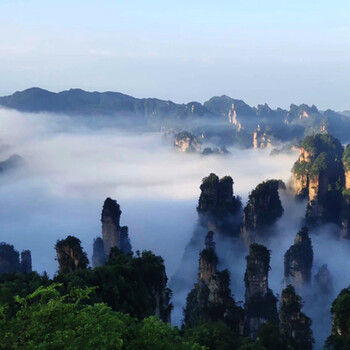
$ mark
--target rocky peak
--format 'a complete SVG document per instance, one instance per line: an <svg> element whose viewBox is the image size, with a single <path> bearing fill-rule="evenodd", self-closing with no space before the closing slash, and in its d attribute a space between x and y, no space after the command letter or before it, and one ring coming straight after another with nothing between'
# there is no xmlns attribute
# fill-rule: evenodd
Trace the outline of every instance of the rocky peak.
<svg viewBox="0 0 350 350"><path fill-rule="evenodd" d="M104 247L104 243L102 238L101 237L97 237L94 241L93 244L93 248L92 265L94 268L105 264L107 260L107 257L105 253Z"/></svg>
<svg viewBox="0 0 350 350"><path fill-rule="evenodd" d="M231 98L225 95L221 96L215 96L210 99L204 103L204 106L207 110L216 115L218 114L222 116L228 117L228 114L233 111L236 111L237 114L241 116L250 116L255 115L254 109L244 102L244 101Z"/></svg>
<svg viewBox="0 0 350 350"><path fill-rule="evenodd" d="M244 278L245 286L245 301L244 308L245 312L244 331L245 335L255 339L261 324L268 322L277 322L278 318L277 313L277 299L268 285L268 275L270 267L270 251L265 246L254 243L249 246L249 254L246 258L247 262L247 266Z"/></svg>
<svg viewBox="0 0 350 350"><path fill-rule="evenodd" d="M311 273L313 258L313 250L310 238L308 234L308 229L304 227L297 234L295 238L294 243L286 252L284 258L284 275L286 284L291 284L298 289L300 289L306 284L311 283Z"/></svg>
<svg viewBox="0 0 350 350"><path fill-rule="evenodd" d="M20 267L19 252L15 250L13 245L8 244L4 242L0 243L0 274L7 273L18 272L20 271Z"/></svg>
<svg viewBox="0 0 350 350"><path fill-rule="evenodd" d="M243 311L241 307L236 306L235 302L231 295L231 291L229 287L230 281L229 273L227 270L221 271L217 270L218 259L215 250L215 244L213 241L213 232L208 232L205 241L205 249L200 252L198 281L187 297L186 306L184 313L184 322L186 326L192 326L197 325L204 320L213 322L220 321L227 323L238 331L241 328L243 319Z"/></svg>
<svg viewBox="0 0 350 350"><path fill-rule="evenodd" d="M109 253L112 247L116 247L121 250L125 253L129 253L131 251L131 247L128 235L128 229L126 226L120 227L120 219L121 213L120 207L116 200L110 199L112 198L107 198L104 203L101 217L102 227L102 232L105 254L107 256L109 256Z"/></svg>
<svg viewBox="0 0 350 350"><path fill-rule="evenodd" d="M23 250L20 255L17 250L15 250L13 245L2 242L0 245L0 274L5 273L11 273L16 272L27 273L32 272L32 265L31 254L30 250Z"/></svg>
<svg viewBox="0 0 350 350"><path fill-rule="evenodd" d="M268 232L271 227L282 215L284 210L278 192L279 188L285 188L284 183L280 180L268 180L260 184L253 190L249 196L247 204L243 211L243 223L241 229L241 235L247 245L260 240L265 237L268 237L270 232Z"/></svg>
<svg viewBox="0 0 350 350"><path fill-rule="evenodd" d="M197 138L196 136L186 131L185 131L178 133L175 137L174 144L174 148L179 151L185 153L196 153L196 152L200 153L201 151L201 143Z"/></svg>
<svg viewBox="0 0 350 350"><path fill-rule="evenodd" d="M316 224L322 222L332 222L340 224L341 200L341 190L344 185L345 181L344 169L342 160L343 152L343 147L337 139L328 134L318 134L306 137L300 146L300 155L292 170L294 183L295 192L298 198L308 198L308 205L306 218L309 224Z"/></svg>
<svg viewBox="0 0 350 350"><path fill-rule="evenodd" d="M288 337L286 338L292 339L298 344L298 349L307 350L312 350L312 345L314 341L312 336L311 325L311 319L301 312L302 304L302 300L300 296L295 293L295 289L292 285L288 285L282 292L280 304L279 318L281 331Z"/></svg>
<svg viewBox="0 0 350 350"><path fill-rule="evenodd" d="M199 214L199 220L201 225L206 228L213 231L229 235L238 235L240 221L238 218L241 212L241 203L240 198L233 195L233 181L230 176L226 176L221 179L215 174L212 173L203 179L200 188L201 192L198 204L197 210Z"/></svg>
<svg viewBox="0 0 350 350"><path fill-rule="evenodd" d="M293 104L292 104L288 113L286 117L286 122L289 123L296 119L297 120L308 119L314 117L320 117L320 113L317 108L316 106L312 105L311 107L305 104L302 104L298 106Z"/></svg>
<svg viewBox="0 0 350 350"><path fill-rule="evenodd" d="M278 108L275 110L271 109L266 103L264 104L259 104L256 109L256 113L257 117L262 118L271 119L269 118L274 118L274 122L278 121L279 120L284 120L288 112L286 110L279 108Z"/></svg>
<svg viewBox="0 0 350 350"><path fill-rule="evenodd" d="M268 289L268 274L270 267L270 252L265 246L254 243L249 246L249 254L246 258L247 263L247 267L244 279L246 287L246 298L258 293L263 295L267 293Z"/></svg>
<svg viewBox="0 0 350 350"><path fill-rule="evenodd" d="M21 252L21 272L24 273L28 273L32 272L32 261L31 254L30 250L25 250Z"/></svg>
<svg viewBox="0 0 350 350"><path fill-rule="evenodd" d="M202 116L206 114L208 112L201 103L194 101L186 104L186 109L184 114L187 116Z"/></svg>
<svg viewBox="0 0 350 350"><path fill-rule="evenodd" d="M269 116L273 114L273 110L265 103L264 105L259 104L257 107L257 115L261 117L264 117Z"/></svg>
<svg viewBox="0 0 350 350"><path fill-rule="evenodd" d="M67 238L62 240L58 240L55 246L56 251L57 255L57 259L59 264L59 273L66 273L71 272L77 270L82 270L86 269L89 263L88 259L86 255L81 246L81 241L77 238L73 236L67 236Z"/></svg>
<svg viewBox="0 0 350 350"><path fill-rule="evenodd" d="M215 243L213 239L214 235L214 232L213 231L209 231L205 238L205 249L208 249L206 250L213 248L211 249L215 249Z"/></svg>
<svg viewBox="0 0 350 350"><path fill-rule="evenodd" d="M342 209L342 216L341 229L340 236L341 238L350 239L350 190L346 189L344 189L342 193L343 194Z"/></svg>
<svg viewBox="0 0 350 350"><path fill-rule="evenodd" d="M345 172L345 189L350 191L350 143L345 149L342 160L343 160L343 164Z"/></svg>
<svg viewBox="0 0 350 350"><path fill-rule="evenodd" d="M326 295L331 295L333 291L333 279L331 274L326 264L323 264L319 269L316 275L315 276L315 282L321 292Z"/></svg>
<svg viewBox="0 0 350 350"><path fill-rule="evenodd" d="M102 222L110 222L118 226L120 225L120 217L122 212L119 205L116 200L111 199L109 196L105 201L103 207L101 219Z"/></svg>
<svg viewBox="0 0 350 350"><path fill-rule="evenodd" d="M313 150L308 151L302 147L300 147L299 150L300 151L299 160L301 162L305 161L306 163L310 163L313 159L314 157Z"/></svg>
<svg viewBox="0 0 350 350"><path fill-rule="evenodd" d="M205 239L205 249L200 253L199 266L199 279L204 281L208 285L213 278L216 273L218 259L215 252L215 244L213 240L213 232L209 231Z"/></svg>

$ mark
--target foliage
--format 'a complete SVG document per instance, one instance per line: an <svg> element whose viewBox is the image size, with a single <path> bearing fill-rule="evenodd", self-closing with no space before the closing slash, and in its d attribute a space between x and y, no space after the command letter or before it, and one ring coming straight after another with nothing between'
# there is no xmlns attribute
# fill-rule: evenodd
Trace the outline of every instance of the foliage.
<svg viewBox="0 0 350 350"><path fill-rule="evenodd" d="M19 304L15 302L13 297L16 295L22 297L32 293L41 286L48 286L51 282L45 272L42 276L35 272L24 274L20 273L6 274L0 274L0 305L4 308L4 312L3 316L7 318L13 317L19 309Z"/></svg>
<svg viewBox="0 0 350 350"><path fill-rule="evenodd" d="M342 290L337 297L332 303L331 312L333 316L332 327L332 335L327 339L326 344L326 349L339 350L344 350L349 349L350 341L350 286Z"/></svg>
<svg viewBox="0 0 350 350"><path fill-rule="evenodd" d="M278 218L282 216L284 210L279 196L278 189L285 186L281 180L276 180L272 179L261 183L253 190L249 196L247 205L244 209L245 221L245 226L248 230L255 231L261 230L275 223Z"/></svg>
<svg viewBox="0 0 350 350"><path fill-rule="evenodd" d="M260 263L262 263L263 272L267 275L270 268L270 261L271 251L269 250L263 245L256 243L252 243L249 248L249 254L246 258L247 262L247 271L250 272L256 272L258 268L259 270Z"/></svg>
<svg viewBox="0 0 350 350"><path fill-rule="evenodd" d="M280 328L285 339L288 343L293 345L297 350L312 350L312 345L314 341L312 334L311 326L312 322L311 319L301 312L303 302L300 296L296 294L294 287L292 285L288 285L282 292L279 317L280 319Z"/></svg>
<svg viewBox="0 0 350 350"><path fill-rule="evenodd" d="M299 177L303 175L305 175L309 173L311 167L311 163L309 163L305 161L296 161L294 165L292 170L294 174L295 174Z"/></svg>
<svg viewBox="0 0 350 350"><path fill-rule="evenodd" d="M284 256L284 273L285 277L290 277L291 270L295 270L302 269L306 273L311 271L313 259L313 250L311 240L308 234L308 229L304 226L298 233L296 238L296 242L287 250Z"/></svg>
<svg viewBox="0 0 350 350"><path fill-rule="evenodd" d="M239 324L243 318L243 310L241 307L237 306L231 294L230 286L230 277L228 270L216 271L209 282L205 282L202 278L198 282L186 297L186 305L184 311L184 325L185 329L196 327L206 322L223 322L229 326L229 327L238 331ZM215 263L217 263L217 258L214 249L204 249L201 253L201 260L203 257L203 253L206 259L214 259Z"/></svg>
<svg viewBox="0 0 350 350"><path fill-rule="evenodd" d="M222 321L216 322L203 322L196 326L192 328L186 328L184 334L184 339L190 342L197 343L205 347L210 350L226 350L237 349L240 344L241 338L237 332Z"/></svg>
<svg viewBox="0 0 350 350"><path fill-rule="evenodd" d="M343 152L343 147L340 142L336 138L329 134L317 134L312 136L306 136L304 140L301 144L300 147L313 154L314 157L316 157L323 152L325 152L332 158L341 159Z"/></svg>
<svg viewBox="0 0 350 350"><path fill-rule="evenodd" d="M250 317L256 317L266 319L277 324L278 320L277 309L276 305L278 300L274 295L271 289L268 289L266 293L263 295L259 293L256 293L250 296L247 300L245 306L245 310L246 314Z"/></svg>
<svg viewBox="0 0 350 350"><path fill-rule="evenodd" d="M342 193L343 197L348 198L350 197L350 189L343 189Z"/></svg>
<svg viewBox="0 0 350 350"><path fill-rule="evenodd" d="M200 187L201 191L202 191L207 188L209 188L219 183L219 179L217 175L213 173L212 172L209 176L205 177L202 179L202 183Z"/></svg>
<svg viewBox="0 0 350 350"><path fill-rule="evenodd" d="M266 323L268 324L263 324L260 328L257 339L257 343L265 348L265 349L270 350L291 350L286 340L283 336L277 324L273 323Z"/></svg>
<svg viewBox="0 0 350 350"><path fill-rule="evenodd" d="M314 161L311 167L310 171L310 175L312 176L319 175L327 170L330 164L330 162L328 156L326 152L321 152Z"/></svg>
<svg viewBox="0 0 350 350"><path fill-rule="evenodd" d="M86 254L83 250L81 246L81 242L78 238L69 235L66 239L60 240L57 241L55 247L59 263L59 272L70 272L76 269L86 269L89 263L89 261Z"/></svg>
<svg viewBox="0 0 350 350"><path fill-rule="evenodd" d="M197 210L200 215L203 227L207 225L206 219L215 222L215 225L220 233L231 236L239 234L240 220L240 216L242 208L241 197L233 195L233 181L230 176L226 176L219 180L218 176L213 173L203 179L200 188L201 192L198 204Z"/></svg>
<svg viewBox="0 0 350 350"><path fill-rule="evenodd" d="M62 296L59 291L60 284L53 284L48 287L40 287L34 292L23 298L17 297L16 301L20 304L20 309L12 319L8 320L0 319L0 336L2 340L0 348L8 350L15 349L93 349L158 350L198 350L205 349L192 342L186 342L179 336L179 332L168 324L164 324L155 317L146 318L140 324L128 315L116 312L103 303L89 304L89 296L95 288L77 289L72 289L70 293Z"/></svg>
<svg viewBox="0 0 350 350"><path fill-rule="evenodd" d="M130 254L123 254L118 248L111 250L111 258L107 264L91 270L83 270L59 275L55 277L54 281L58 283L62 283L62 293L68 293L72 288L98 287L91 295L91 299L95 302L104 302L114 310L128 313L133 317L141 319L154 314L157 304L160 306L160 317L165 320L168 318L171 306L168 302L170 296L170 292L166 287L167 279L163 259L153 254L149 251L145 251L135 257Z"/></svg>
<svg viewBox="0 0 350 350"><path fill-rule="evenodd" d="M125 347L128 350L206 350L206 347L200 345L190 339L184 340L180 335L180 333L177 328L173 328L168 324L160 322L156 317L152 316L145 319L139 324L133 332L133 336Z"/></svg>

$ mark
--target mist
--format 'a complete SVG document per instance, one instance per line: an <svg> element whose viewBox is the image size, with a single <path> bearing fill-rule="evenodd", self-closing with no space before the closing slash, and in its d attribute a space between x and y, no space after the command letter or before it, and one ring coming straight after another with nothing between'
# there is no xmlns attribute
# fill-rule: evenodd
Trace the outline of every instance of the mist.
<svg viewBox="0 0 350 350"><path fill-rule="evenodd" d="M287 183L290 178L290 170L298 155L294 153L270 156L271 149L259 150L229 148L231 154L223 156L204 156L197 154L185 154L176 152L160 132L146 132L114 127L112 122L105 128L101 122L96 128L95 118L80 124L76 119L60 115L23 113L0 109L0 162L15 153L23 158L23 163L19 168L0 173L0 223L1 241L13 244L16 250L31 249L34 270L40 272L47 271L52 277L58 269L54 248L57 239L65 238L69 234L78 236L91 260L93 239L101 235L100 217L103 203L106 197L116 198L122 209L121 224L128 226L133 250L150 250L164 258L167 274L170 280L179 268L185 248L190 241L197 223L197 206L202 178L213 172L220 177L231 175L234 181L234 194L240 196L244 207L250 191L259 183L267 179L281 179ZM281 294L283 278L283 257L301 226L307 203L294 201L288 191L279 191L285 212L276 225L277 237L266 243L271 252L270 288L277 294ZM327 232L311 233L315 256L313 275L322 264L327 263L334 279L334 294L330 301L348 284L350 267L348 260L349 243L330 238L331 228ZM244 301L244 284L243 280L247 250L236 242L223 237L215 237L220 264L219 269L228 268L231 274L231 287L236 301ZM175 309L172 317L175 324L180 324L186 295L197 280L198 255L203 246L201 242L191 253L188 269L188 282L179 295L174 295ZM330 304L316 307L305 297L305 313L311 317L326 318L324 334L330 334ZM321 327L314 319L314 331L318 338Z"/></svg>

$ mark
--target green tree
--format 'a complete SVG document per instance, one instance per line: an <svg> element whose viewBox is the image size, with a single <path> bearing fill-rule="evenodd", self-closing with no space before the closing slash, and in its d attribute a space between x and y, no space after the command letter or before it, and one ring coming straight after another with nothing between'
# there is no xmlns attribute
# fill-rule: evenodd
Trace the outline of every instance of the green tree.
<svg viewBox="0 0 350 350"><path fill-rule="evenodd" d="M91 303L90 295L95 288L74 288L67 294L62 296L59 291L61 284L52 284L47 287L40 287L32 293L24 297L15 296L15 300L21 306L15 316L9 319L4 316L6 306L0 307L0 349L10 350L15 349L29 350L34 349L51 350L55 349L114 350L206 350L206 348L192 342L184 341L178 330L152 316L140 322L126 314L113 311L110 307L103 303Z"/></svg>

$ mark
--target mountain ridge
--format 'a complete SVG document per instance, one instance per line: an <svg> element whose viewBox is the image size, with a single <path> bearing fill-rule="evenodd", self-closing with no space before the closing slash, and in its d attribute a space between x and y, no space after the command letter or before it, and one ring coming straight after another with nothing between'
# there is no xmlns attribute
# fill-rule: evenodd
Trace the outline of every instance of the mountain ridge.
<svg viewBox="0 0 350 350"><path fill-rule="evenodd" d="M192 101L185 103L176 103L171 100L160 99L155 97L138 98L130 95L115 91L87 91L80 88L73 88L66 90L55 92L38 87L32 87L21 91L17 91L12 94L0 97L0 105L14 109L27 112L50 111L60 111L65 112L69 111L73 112L72 97L80 101L78 102L94 105L98 104L106 106L105 111L108 115L108 108L115 107L127 107L127 103L144 103L151 102L164 104L168 104L173 106L186 108L194 106L197 110L201 109L209 114L221 114L214 111L213 104L218 103L224 103L228 105L237 104L240 109L245 109L247 112L260 114L262 110L267 114L272 112L287 113L287 109L278 107L275 109L271 108L267 103L251 106L240 99L233 98L227 95L216 95L201 103L197 101ZM306 107L312 110L317 109L315 105L309 106L304 103L298 105L291 103L289 111L291 111L297 107L300 108ZM46 102L55 102L56 105L48 106ZM347 112L334 112L340 115L345 115ZM117 101L121 102L123 99L123 105L118 105ZM48 101L41 101L44 97ZM28 103L31 99L33 104ZM333 111L330 108L326 111ZM115 103L111 105L113 99Z"/></svg>
<svg viewBox="0 0 350 350"><path fill-rule="evenodd" d="M20 111L33 113L44 112L80 117L93 117L94 123L98 118L104 126L108 126L110 122L133 129L140 128L148 130L164 130L190 131L198 138L205 140L219 147L236 144L245 147L265 148L278 143L287 141L296 143L305 136L320 133L330 133L345 143L349 141L350 125L350 117L331 110L320 111L315 105L310 106L306 104L297 105L291 104L289 110L280 108L272 109L265 103L252 107L240 99L234 99L226 95L214 96L202 103L194 101L180 104L172 101L155 98L138 98L118 92L90 92L80 89L73 89L56 92L34 87L0 98L0 106Z"/></svg>

